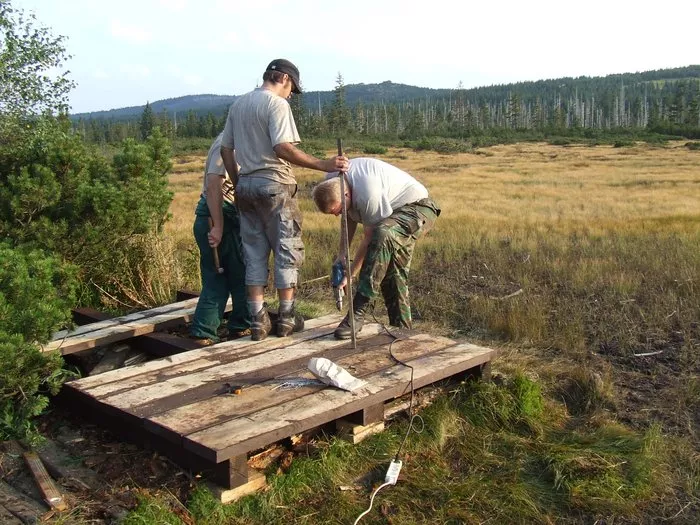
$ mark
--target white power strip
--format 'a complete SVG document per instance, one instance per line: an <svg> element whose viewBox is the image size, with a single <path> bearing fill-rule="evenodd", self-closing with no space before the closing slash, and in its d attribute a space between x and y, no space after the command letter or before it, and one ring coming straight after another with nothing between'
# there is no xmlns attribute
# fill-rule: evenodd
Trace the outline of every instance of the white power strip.
<svg viewBox="0 0 700 525"><path fill-rule="evenodd" d="M402 466L402 460L392 460L386 474L385 479L385 483L388 483L394 485L397 483L398 479Z"/></svg>

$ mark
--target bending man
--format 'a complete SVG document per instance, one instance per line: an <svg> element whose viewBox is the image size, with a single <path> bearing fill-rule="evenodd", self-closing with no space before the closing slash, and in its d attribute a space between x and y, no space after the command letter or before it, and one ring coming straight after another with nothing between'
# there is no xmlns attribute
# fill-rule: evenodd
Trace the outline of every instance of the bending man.
<svg viewBox="0 0 700 525"><path fill-rule="evenodd" d="M241 244L239 216L234 199L234 186L223 164L220 152L222 133L215 140L210 148L205 166L204 180L201 197L196 209L193 229L195 238L200 251L200 264L202 288L190 329L190 336L206 343L213 343L219 340L217 330L221 321L229 295L233 298L233 308L228 323L229 339L235 339L250 334L250 317L247 310L244 278L245 270ZM218 250L221 265L224 270L223 274L217 273L212 250L215 246ZM210 217L213 224L210 232L209 223Z"/></svg>
<svg viewBox="0 0 700 525"><path fill-rule="evenodd" d="M264 290L268 280L268 258L271 250L274 254L274 278L280 302L276 333L281 337L290 335L299 322L295 313L294 302L299 268L304 260L304 247L301 236L302 217L297 200L297 186L291 164L323 171L343 171L347 166L347 158L338 156L324 161L305 153L295 146L300 140L291 109L287 101L293 93L301 93L299 72L295 65L283 58L271 61L264 73L262 86L238 98L230 108L224 131L221 152L226 168L238 181L236 187L237 202L241 216L241 232L246 264L246 279L248 304L252 319L252 339L257 341L266 338L272 327L267 310L263 308Z"/></svg>
<svg viewBox="0 0 700 525"><path fill-rule="evenodd" d="M351 270L353 277L360 273L353 302L356 332L361 330L369 303L381 293L387 308L391 326L411 328L411 316L408 287L408 275L416 240L431 230L441 211L430 198L425 187L407 173L381 160L369 158L358 158L350 160L350 166L346 173L345 196L347 204L349 241L352 241L358 223L363 224L364 236L356 251ZM339 177L337 173L329 173L326 180L313 189L313 199L321 212L338 216L342 209ZM334 332L337 339L349 339L352 334L348 314ZM342 241L336 261L341 260L346 255Z"/></svg>

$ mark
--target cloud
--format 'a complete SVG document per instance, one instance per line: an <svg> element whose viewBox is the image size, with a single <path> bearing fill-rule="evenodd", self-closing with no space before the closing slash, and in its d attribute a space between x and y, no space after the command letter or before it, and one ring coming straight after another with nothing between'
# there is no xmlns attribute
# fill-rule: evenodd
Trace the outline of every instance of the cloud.
<svg viewBox="0 0 700 525"><path fill-rule="evenodd" d="M122 64L119 68L120 72L128 76L133 77L148 77L151 72L147 65L140 64Z"/></svg>
<svg viewBox="0 0 700 525"><path fill-rule="evenodd" d="M132 43L142 43L151 40L152 34L148 31L140 27L133 25L127 25L122 23L118 20L113 20L111 23L111 33L114 37L122 39Z"/></svg>

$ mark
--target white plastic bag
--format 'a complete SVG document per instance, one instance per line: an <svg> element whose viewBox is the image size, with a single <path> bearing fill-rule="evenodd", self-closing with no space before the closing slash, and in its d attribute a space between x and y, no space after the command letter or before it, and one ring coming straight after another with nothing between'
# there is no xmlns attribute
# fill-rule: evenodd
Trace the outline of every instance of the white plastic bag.
<svg viewBox="0 0 700 525"><path fill-rule="evenodd" d="M353 376L343 368L326 358L311 358L308 364L308 369L325 384L335 386L344 390L352 392L365 386L366 382Z"/></svg>

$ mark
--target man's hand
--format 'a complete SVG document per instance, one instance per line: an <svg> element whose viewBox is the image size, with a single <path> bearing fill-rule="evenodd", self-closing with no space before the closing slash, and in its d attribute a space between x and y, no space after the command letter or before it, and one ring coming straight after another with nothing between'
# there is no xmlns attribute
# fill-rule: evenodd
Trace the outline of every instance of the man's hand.
<svg viewBox="0 0 700 525"><path fill-rule="evenodd" d="M324 171L329 172L346 172L349 167L349 159L343 155L343 156L338 155L332 158L323 161L325 164Z"/></svg>
<svg viewBox="0 0 700 525"><path fill-rule="evenodd" d="M337 171L346 172L349 166L349 160L344 156L337 156L330 159L322 160L308 154L301 150L291 143L280 143L273 147L275 153L279 158L298 166L325 172L332 172ZM226 160L223 156L223 148L222 151L222 157Z"/></svg>
<svg viewBox="0 0 700 525"><path fill-rule="evenodd" d="M210 230L208 234L208 242L211 248L216 248L220 243L222 238L223 232L223 228L220 226L213 226Z"/></svg>

